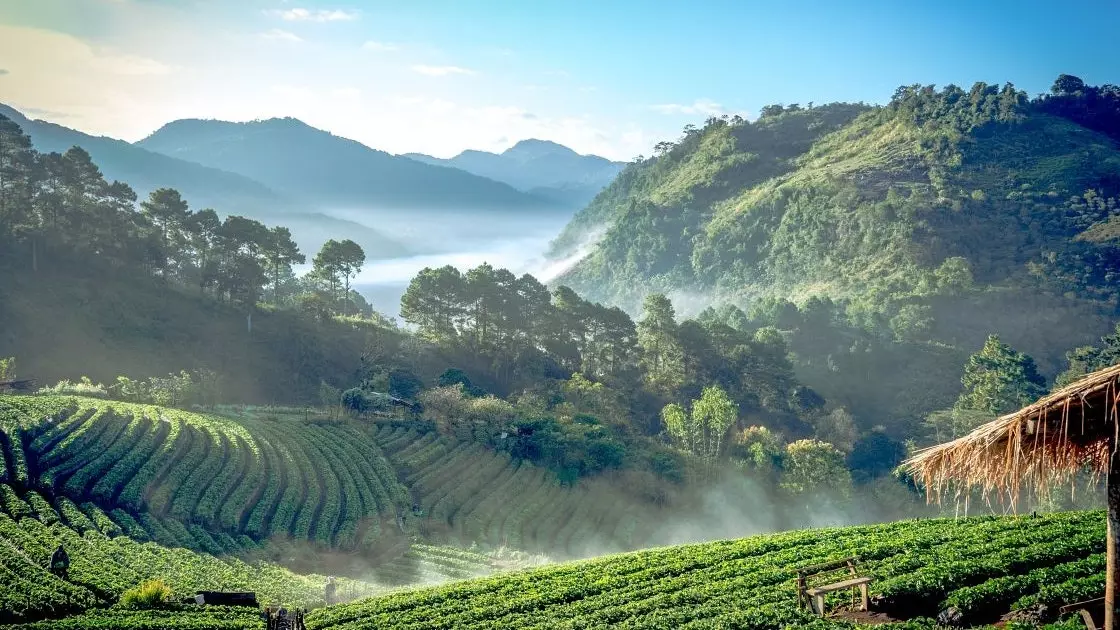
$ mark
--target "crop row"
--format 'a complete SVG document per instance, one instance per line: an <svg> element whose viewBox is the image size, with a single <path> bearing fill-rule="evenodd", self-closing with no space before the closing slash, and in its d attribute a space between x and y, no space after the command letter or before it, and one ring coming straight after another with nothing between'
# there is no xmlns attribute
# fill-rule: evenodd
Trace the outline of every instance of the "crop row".
<svg viewBox="0 0 1120 630"><path fill-rule="evenodd" d="M86 509L60 498L57 512L49 505L37 516L0 514L0 619L8 621L56 615L114 602L123 591L147 579L160 578L170 585L178 598L192 595L195 590L253 590L264 603L310 606L323 605L325 576L300 576L268 562L248 563L230 556L221 557L180 547L169 547L167 543L188 542L196 548L209 548L218 554L244 550L247 539L237 540L227 535L213 534L196 525L185 526L174 520L160 521L145 514L133 516L115 509L111 516L91 506ZM68 550L71 565L64 580L46 571L52 553L61 544ZM381 592L385 587L344 579L338 580L339 589L357 598ZM142 542L124 533L162 542Z"/></svg>
<svg viewBox="0 0 1120 630"><path fill-rule="evenodd" d="M422 532L430 537L465 546L477 543L494 547L511 546L531 551L547 551L554 554L578 556L587 551L592 532L609 534L595 537L598 544L613 542L619 548L631 547L650 531L640 531L639 504L616 495L610 496L604 484L585 482L576 487L562 487L554 473L474 442L458 441L429 432L382 425L373 431L374 438L401 475L412 496L412 500L423 512ZM646 519L647 527L651 527L652 519ZM611 532L619 533L612 541Z"/></svg>
<svg viewBox="0 0 1120 630"><path fill-rule="evenodd" d="M945 594L953 583L978 586L994 576L988 573L995 567L1022 572L1082 562L1091 567L1098 547L1092 540L1102 540L1103 514L1091 512L1028 517L904 521L885 525L803 531L698 545L651 550L378 597L372 600L315 611L309 620L312 629L357 630L366 628L631 627L766 627L775 621L800 625L812 622L797 609L793 581L797 568L840 557L857 556L876 579L872 591L881 597L886 589L894 602L924 602L932 590ZM945 559L954 569L946 574L930 568L913 571L911 557Z"/></svg>
<svg viewBox="0 0 1120 630"><path fill-rule="evenodd" d="M0 395L0 483L7 479L23 486L37 486L80 503L92 502L137 513L147 512L217 531L263 539L279 535L349 549L376 542L383 520L393 521L399 507L410 505L408 493L398 481L396 472L367 433L342 425L318 425L294 416L277 418L267 414L249 414L239 420L145 405L73 397Z"/></svg>

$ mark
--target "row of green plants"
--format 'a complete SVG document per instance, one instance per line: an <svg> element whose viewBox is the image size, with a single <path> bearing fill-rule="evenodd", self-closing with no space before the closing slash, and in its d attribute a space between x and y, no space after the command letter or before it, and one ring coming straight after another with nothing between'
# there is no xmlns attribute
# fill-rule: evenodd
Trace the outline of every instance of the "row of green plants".
<svg viewBox="0 0 1120 630"><path fill-rule="evenodd" d="M949 602L960 604L966 597L961 589L998 581L1009 571L1042 577L1029 571L1053 570L1053 575L1077 575L1078 569L1088 571L1099 561L1099 541L1103 541L1104 515L1099 512L1070 512L1041 516L914 520L881 525L807 530L728 541L649 550L427 589L391 594L366 601L317 610L308 619L313 629L413 628L698 627L772 628L792 624L798 627L843 628L847 623L815 619L797 608L794 585L797 568L852 555L860 559L863 573L876 577L871 589L878 606L889 599L895 613L916 616L935 600L934 612ZM980 607L985 599L1006 614L1014 604L997 585L988 592L973 591L973 606ZM1086 593L1075 577L1062 596L1051 597L1046 603L1065 603ZM933 627L932 621L913 621L909 627Z"/></svg>
<svg viewBox="0 0 1120 630"><path fill-rule="evenodd" d="M351 550L370 540L362 538L370 531L380 531L380 521L394 518L398 506L408 505L408 497L376 443L360 430L338 423L319 425L294 417L246 416L237 420L165 407L79 397L42 395L38 396L0 396L0 432L4 462L1 478L26 486L39 485L59 495L140 512L149 512L213 531L250 535L258 539L283 536Z"/></svg>
<svg viewBox="0 0 1120 630"><path fill-rule="evenodd" d="M52 505L35 492L21 493L3 484L4 512L0 514L0 603L0 617L9 622L49 616L53 617L117 603L126 592L147 580L158 579L166 583L172 601L192 596L196 590L254 590L263 603L305 606L323 606L325 575L298 575L271 562L242 560L231 554L251 550L257 545L250 540L211 533L197 526L186 526L173 520L159 520L144 514L133 516L117 509L108 514L91 504L78 505L62 497ZM383 587L343 578L337 580L339 590L357 597L379 593ZM68 572L61 577L47 571L51 555L60 544L67 549L70 560ZM42 502L45 507L32 513L17 507ZM23 502L18 505L8 499L13 496ZM207 548L208 553L187 548Z"/></svg>
<svg viewBox="0 0 1120 630"><path fill-rule="evenodd" d="M596 480L585 481L573 487L561 484L552 471L494 450L471 440L459 441L431 431L415 430L384 424L375 429L374 437L387 457L402 474L402 480L411 492L414 509L409 512L421 520L421 532L437 539L445 539L460 545L482 544L492 548L505 546L560 555L581 556L590 535L594 533L596 542L621 548L630 546L655 523L647 520L645 530L636 533L623 524L632 525L642 508L634 502L609 498L607 488ZM610 536L616 529L627 533L621 536Z"/></svg>

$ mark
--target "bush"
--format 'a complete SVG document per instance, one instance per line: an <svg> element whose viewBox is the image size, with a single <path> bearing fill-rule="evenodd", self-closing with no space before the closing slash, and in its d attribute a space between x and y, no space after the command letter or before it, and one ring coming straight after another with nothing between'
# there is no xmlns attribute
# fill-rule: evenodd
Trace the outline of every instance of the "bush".
<svg viewBox="0 0 1120 630"><path fill-rule="evenodd" d="M38 392L39 394L56 395L69 395L93 397L104 399L110 397L104 384L94 383L86 376L82 376L80 381L75 383L68 380L62 380L52 387L42 387Z"/></svg>
<svg viewBox="0 0 1120 630"><path fill-rule="evenodd" d="M121 596L119 604L123 607L141 609L153 609L163 607L172 602L172 589L163 581L159 579L150 579L135 587L124 592Z"/></svg>
<svg viewBox="0 0 1120 630"><path fill-rule="evenodd" d="M423 389L423 382L416 376L411 371L398 369L394 369L389 372L388 379L388 392L393 396L404 399L412 399Z"/></svg>

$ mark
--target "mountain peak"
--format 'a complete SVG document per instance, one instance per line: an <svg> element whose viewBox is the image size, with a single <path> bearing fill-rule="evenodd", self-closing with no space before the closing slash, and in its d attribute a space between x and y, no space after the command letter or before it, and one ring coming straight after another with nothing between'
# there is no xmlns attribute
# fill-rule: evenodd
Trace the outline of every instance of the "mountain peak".
<svg viewBox="0 0 1120 630"><path fill-rule="evenodd" d="M555 142L537 139L525 139L520 141L502 153L502 155L514 157L520 156L529 157L538 157L545 154L560 153L578 156L579 154L570 148Z"/></svg>

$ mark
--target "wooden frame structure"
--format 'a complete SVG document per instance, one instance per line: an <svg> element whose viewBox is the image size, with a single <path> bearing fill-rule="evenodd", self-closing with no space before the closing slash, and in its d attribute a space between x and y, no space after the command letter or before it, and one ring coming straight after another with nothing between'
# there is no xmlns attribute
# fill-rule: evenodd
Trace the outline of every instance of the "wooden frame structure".
<svg viewBox="0 0 1120 630"><path fill-rule="evenodd" d="M869 601L868 584L874 580L870 577L859 576L857 570L858 558L852 557L815 565L798 570L796 583L799 609L807 607L820 617L825 615L825 597L828 593L851 589L853 598L853 606L856 606L856 592L859 591L859 611L868 611ZM812 578L846 571L848 578L844 580L814 587L809 584Z"/></svg>
<svg viewBox="0 0 1120 630"><path fill-rule="evenodd" d="M1103 597L1066 605L1059 608L1059 615L1063 616L1073 612L1077 612L1085 624L1087 630L1099 630L1096 619L1102 617L1105 607L1105 598Z"/></svg>
<svg viewBox="0 0 1120 630"><path fill-rule="evenodd" d="M1020 410L978 427L966 436L916 453L905 463L925 487L928 501L938 500L953 487L960 498L970 486L981 488L986 495L999 494L1013 503L1024 488L1033 488L1043 495L1052 487L1067 484L1074 475L1086 470L1106 481L1107 521L1106 573L1103 627L1107 630L1120 630L1120 447L1120 368L1119 364L1092 373Z"/></svg>

